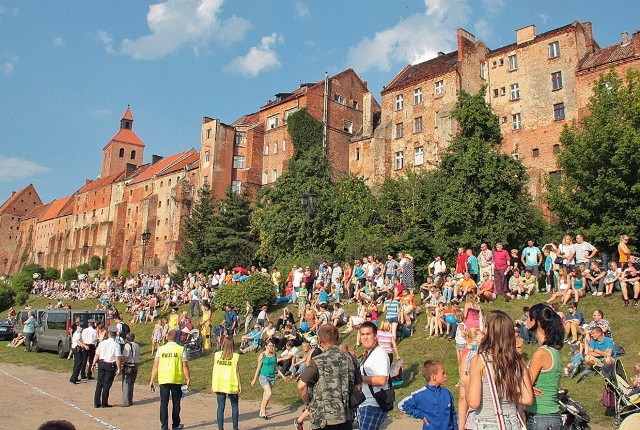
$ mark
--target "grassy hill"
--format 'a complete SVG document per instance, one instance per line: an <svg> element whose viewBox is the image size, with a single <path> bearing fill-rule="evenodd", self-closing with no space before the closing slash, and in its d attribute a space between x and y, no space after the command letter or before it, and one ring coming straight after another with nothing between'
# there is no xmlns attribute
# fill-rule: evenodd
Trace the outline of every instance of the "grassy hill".
<svg viewBox="0 0 640 430"><path fill-rule="evenodd" d="M447 385L456 396L458 391L454 386L457 380L455 344L444 339L426 339L424 328L426 317L423 312L418 318L414 335L401 341L398 346L400 354L405 362L405 385L397 390L398 399L425 385L419 370L426 359L437 359L444 362L449 378ZM621 358L630 379L633 364L640 360L637 354L640 344L637 340L640 310L634 307L624 308L621 297L617 294L609 298L586 296L579 306L588 319L594 309L603 309L606 318L612 323L615 342L624 346L628 354ZM603 379L596 375L579 384L564 377L560 385L570 390L571 396L586 407L594 422L603 425L610 425L610 418L604 416L604 409L601 403ZM7 342L0 342L0 361L33 366L54 371L70 373L72 369L72 361L58 358L55 353L26 354L24 350L4 347ZM153 322L131 326L142 349L142 361L138 382L148 384L153 358L150 353ZM191 362L192 386L193 391L209 392L213 355L206 355ZM256 367L257 353L241 355L240 362L244 398L258 401L263 393L260 387L249 387ZM538 294L527 300L516 300L506 303L502 300L483 306L484 312L501 308L514 318L519 318L525 305L532 305L546 299L547 295ZM274 389L273 401L283 404L300 404L294 382L278 380ZM96 300L72 302L72 306L77 309L95 309ZM49 300L31 295L29 302L33 308L44 308ZM341 335L343 341L353 349L357 332L353 331L346 335ZM223 312L214 312L213 322L217 324L222 320ZM271 310L270 315L277 318L281 312L283 305ZM525 353L530 357L536 346L525 346ZM562 353L565 363L569 361L568 348L563 348ZM346 305L347 313L355 312L355 305ZM125 307L119 303L118 307L122 313ZM180 310L189 310L186 305ZM357 352L362 353L361 347Z"/></svg>

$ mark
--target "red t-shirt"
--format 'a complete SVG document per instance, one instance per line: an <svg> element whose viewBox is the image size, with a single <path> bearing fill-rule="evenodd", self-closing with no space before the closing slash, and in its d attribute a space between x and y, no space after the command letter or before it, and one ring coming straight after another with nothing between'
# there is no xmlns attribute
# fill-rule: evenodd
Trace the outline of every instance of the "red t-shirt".
<svg viewBox="0 0 640 430"><path fill-rule="evenodd" d="M461 253L463 254L458 254L456 258L456 273L460 274L465 272L466 266L468 259L468 255L465 253Z"/></svg>
<svg viewBox="0 0 640 430"><path fill-rule="evenodd" d="M506 269L509 264L510 260L510 255L508 251L504 249L500 251L494 251L493 256L494 265L495 269L502 270Z"/></svg>

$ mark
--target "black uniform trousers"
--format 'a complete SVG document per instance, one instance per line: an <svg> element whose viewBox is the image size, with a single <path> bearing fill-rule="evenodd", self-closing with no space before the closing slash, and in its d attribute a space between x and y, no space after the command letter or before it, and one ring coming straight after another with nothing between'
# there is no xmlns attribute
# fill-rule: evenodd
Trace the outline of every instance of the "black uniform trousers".
<svg viewBox="0 0 640 430"><path fill-rule="evenodd" d="M109 391L114 380L117 368L115 363L109 363L99 359L98 366L98 376L94 398L94 406L97 407L108 405Z"/></svg>
<svg viewBox="0 0 640 430"><path fill-rule="evenodd" d="M83 360L81 376L84 380L85 376L85 368L86 370L86 376L91 380L93 376L92 369L92 364L95 357L96 345L92 344L88 344L89 350L83 350Z"/></svg>
<svg viewBox="0 0 640 430"><path fill-rule="evenodd" d="M86 357L84 348L78 346L74 348L74 355L73 353L74 361L72 374L69 382L75 383L78 381L81 371L84 373L84 369L82 367L85 357Z"/></svg>

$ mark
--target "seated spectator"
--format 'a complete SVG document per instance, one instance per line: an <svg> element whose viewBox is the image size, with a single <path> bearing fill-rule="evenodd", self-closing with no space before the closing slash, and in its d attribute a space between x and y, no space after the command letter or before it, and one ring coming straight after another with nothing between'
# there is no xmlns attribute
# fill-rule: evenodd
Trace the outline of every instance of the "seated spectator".
<svg viewBox="0 0 640 430"><path fill-rule="evenodd" d="M608 265L608 269L603 281L605 289L604 296L606 297L612 295L615 290L620 290L620 284L619 280L622 272L615 261L611 261Z"/></svg>
<svg viewBox="0 0 640 430"><path fill-rule="evenodd" d="M624 306L628 307L630 303L630 299L633 299L633 306L638 306L638 302L640 298L640 275L635 266L635 257L631 256L630 259L629 265L623 270L620 279L620 285L624 301Z"/></svg>
<svg viewBox="0 0 640 430"><path fill-rule="evenodd" d="M600 296L604 294L604 279L607 273L601 269L599 261L591 261L589 272L584 275L590 290L594 296Z"/></svg>
<svg viewBox="0 0 640 430"><path fill-rule="evenodd" d="M585 358L585 363L592 366L600 366L600 362L606 365L612 365L616 356L616 349L613 340L609 337L604 336L604 332L601 328L597 327L592 330L592 337L587 348Z"/></svg>
<svg viewBox="0 0 640 430"><path fill-rule="evenodd" d="M508 300L515 299L521 299L522 295L524 292L523 280L518 271L515 271L509 280L508 285L508 290L506 296Z"/></svg>
<svg viewBox="0 0 640 430"><path fill-rule="evenodd" d="M298 353L298 348L295 347L291 341L287 341L285 347L285 348L276 361L279 368L278 373L284 380L287 373L289 373L294 359Z"/></svg>
<svg viewBox="0 0 640 430"><path fill-rule="evenodd" d="M569 289L565 293L562 300L562 304L565 305L573 298L573 301L577 303L586 293L586 280L584 276L584 272L577 266L573 271L569 282L570 284Z"/></svg>
<svg viewBox="0 0 640 430"><path fill-rule="evenodd" d="M285 307L283 310L283 314L277 319L276 326L275 325L276 330L279 330L287 324L295 324L295 319L293 314L289 308Z"/></svg>
<svg viewBox="0 0 640 430"><path fill-rule="evenodd" d="M240 353L243 354L253 351L255 351L259 348L261 340L262 332L262 327L256 324L253 329L246 334L242 336L241 341L240 349Z"/></svg>
<svg viewBox="0 0 640 430"><path fill-rule="evenodd" d="M336 302L333 306L333 311L331 315L331 322L334 326L338 327L347 324L347 317L345 312L342 308L340 304Z"/></svg>
<svg viewBox="0 0 640 430"><path fill-rule="evenodd" d="M482 280L478 288L478 298L481 303L494 301L496 297L494 290L494 281L490 277L489 273L485 272L482 276Z"/></svg>
<svg viewBox="0 0 640 430"><path fill-rule="evenodd" d="M537 278L533 274L531 270L527 269L525 271L524 277L522 277L522 284L524 291L524 298L526 299L537 290Z"/></svg>
<svg viewBox="0 0 640 430"><path fill-rule="evenodd" d="M577 309L578 305L577 301L569 304L568 309L568 314L566 315L565 330L565 337L568 342L574 344L578 342L578 336L584 332L582 328L584 324L584 314Z"/></svg>

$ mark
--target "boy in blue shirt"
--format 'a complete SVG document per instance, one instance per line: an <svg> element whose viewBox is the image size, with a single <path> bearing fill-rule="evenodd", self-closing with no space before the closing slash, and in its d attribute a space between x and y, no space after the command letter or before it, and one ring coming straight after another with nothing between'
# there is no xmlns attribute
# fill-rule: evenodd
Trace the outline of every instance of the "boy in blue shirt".
<svg viewBox="0 0 640 430"><path fill-rule="evenodd" d="M423 421L422 430L434 429L443 430L458 430L458 422L452 394L448 389L442 386L446 382L447 378L444 366L441 362L434 360L428 360L423 364L422 374L427 382L426 386L412 393L399 402L398 407L401 411Z"/></svg>

